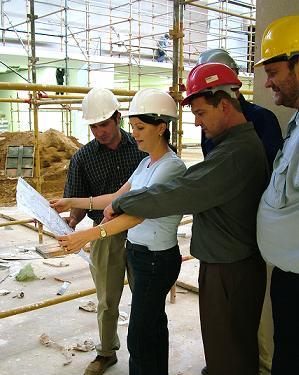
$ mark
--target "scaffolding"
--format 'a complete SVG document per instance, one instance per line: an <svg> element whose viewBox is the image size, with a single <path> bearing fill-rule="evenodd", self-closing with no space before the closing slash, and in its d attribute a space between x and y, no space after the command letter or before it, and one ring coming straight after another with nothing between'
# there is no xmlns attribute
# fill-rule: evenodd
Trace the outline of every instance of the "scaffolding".
<svg viewBox="0 0 299 375"><path fill-rule="evenodd" d="M7 46L7 54L12 45L17 45L20 55L20 47L27 62L26 67L14 67L4 61L0 61L10 71L26 83L0 82L0 90L27 92L27 97L18 97L0 98L0 103L10 104L11 123L13 124L13 112L18 113L17 130L20 130L19 108L15 111L12 105L28 104L28 123L31 130L32 118L35 136L36 162L35 176L37 190L41 191L41 183L39 153L39 124L38 115L47 105L47 111L61 111L61 129L68 135L72 135L72 110L78 110L84 94L88 92L93 84L93 72L100 72L111 75L118 88L112 90L126 104L138 89L158 83L170 92L178 104L179 118L172 128L172 142L178 146L179 154L182 150L183 120L183 112L180 102L184 88L183 85L186 74L196 63L199 53L208 48L226 48L240 66L241 78L247 83L243 94L252 95L252 69L254 58L255 0L220 0L216 1L178 0L160 2L156 0L84 0L56 0L49 3L37 0L17 0L19 9L24 12L18 17L12 16L6 6L7 0L1 0L1 43L3 52ZM39 74L45 67L54 69L65 68L65 85L43 85L39 83ZM67 300L94 293L94 288L77 293L66 298L61 298L6 312L0 314L1 318L62 302ZM165 49L165 62L161 63L156 61L157 44L160 38L167 33L172 41ZM74 80L74 72L79 70L85 73L84 86L69 86ZM65 96L48 94L47 92L63 92ZM39 234L41 243L42 228L40 225ZM20 73L26 70L27 78ZM108 88L113 88L111 81ZM5 54L0 58L4 60Z"/></svg>
<svg viewBox="0 0 299 375"><path fill-rule="evenodd" d="M143 87L158 85L170 91L174 98L178 101L182 98L183 82L187 73L196 63L199 53L208 48L226 48L240 66L241 78L245 83L245 89L251 94L253 76L252 71L254 56L255 0L221 0L217 1L179 0L160 2L156 0L96 0L55 0L48 3L41 0L18 0L20 12L10 14L6 0L1 0L1 43L4 48L13 44L19 46L27 60L27 66L20 68L27 70L27 79L18 70L1 61L25 80L32 83L40 81L39 77L46 68L56 69L63 68L65 75L65 85L73 84L75 73L79 71L84 74L84 85L90 87L98 82L95 77L104 77L107 82L106 87L116 87L131 90L137 90ZM53 103L60 106L48 110L61 112L62 129L66 130L67 134L71 134L72 113L73 103L53 102L60 97L52 96ZM183 112L179 106L179 122L173 126L172 142L177 144L180 152L182 147L183 123ZM172 40L165 48L165 62L161 63L156 62L157 42L167 32ZM32 109L29 105L28 126L32 128ZM17 104L18 127L19 129L19 104ZM11 103L11 120L15 111Z"/></svg>

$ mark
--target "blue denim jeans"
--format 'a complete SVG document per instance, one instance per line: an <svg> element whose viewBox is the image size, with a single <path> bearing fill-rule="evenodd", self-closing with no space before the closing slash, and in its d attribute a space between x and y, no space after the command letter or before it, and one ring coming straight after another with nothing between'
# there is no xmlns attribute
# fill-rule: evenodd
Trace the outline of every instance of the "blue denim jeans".
<svg viewBox="0 0 299 375"><path fill-rule="evenodd" d="M132 270L134 283L133 287L131 311L127 342L130 355L129 364L129 375L168 375L168 337L167 316L165 310L165 304L166 296L179 275L181 264L181 257L178 246L170 250L157 252L133 250L127 250L128 262Z"/></svg>

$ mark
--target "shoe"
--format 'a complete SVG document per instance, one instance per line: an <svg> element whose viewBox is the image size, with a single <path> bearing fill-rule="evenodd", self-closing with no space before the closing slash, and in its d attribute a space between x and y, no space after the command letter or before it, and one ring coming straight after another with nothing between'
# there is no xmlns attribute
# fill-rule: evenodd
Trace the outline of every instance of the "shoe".
<svg viewBox="0 0 299 375"><path fill-rule="evenodd" d="M102 375L106 370L108 368L113 365L117 363L117 357L115 353L113 355L108 357L104 356L97 355L97 356L87 367L84 373L84 375Z"/></svg>
<svg viewBox="0 0 299 375"><path fill-rule="evenodd" d="M206 365L202 370L201 373L203 375L208 375L208 369Z"/></svg>

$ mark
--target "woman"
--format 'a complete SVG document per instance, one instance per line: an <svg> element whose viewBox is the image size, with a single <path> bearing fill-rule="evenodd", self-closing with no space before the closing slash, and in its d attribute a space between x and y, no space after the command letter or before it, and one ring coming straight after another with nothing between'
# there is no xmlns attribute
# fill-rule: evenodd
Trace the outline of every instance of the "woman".
<svg viewBox="0 0 299 375"><path fill-rule="evenodd" d="M132 268L134 283L132 293L132 302L128 335L128 348L130 355L129 367L131 375L168 375L168 338L167 317L165 311L165 299L171 287L177 279L180 270L181 258L177 242L177 227L182 217L177 215L155 219L143 219L126 215L121 215L111 221L93 228L58 237L59 243L70 252L76 251L90 241L116 234L129 228L126 247L129 266ZM67 198L50 202L52 207L60 213L70 208L103 209L115 198L129 190L142 188L157 183L162 183L182 175L186 169L185 165L169 147L170 132L168 128L170 121L177 117L177 112L175 103L169 95L157 89L142 89L134 97L129 108L129 118L133 133L140 150L147 152L149 156L142 160L138 167L128 181L115 193L92 198Z"/></svg>

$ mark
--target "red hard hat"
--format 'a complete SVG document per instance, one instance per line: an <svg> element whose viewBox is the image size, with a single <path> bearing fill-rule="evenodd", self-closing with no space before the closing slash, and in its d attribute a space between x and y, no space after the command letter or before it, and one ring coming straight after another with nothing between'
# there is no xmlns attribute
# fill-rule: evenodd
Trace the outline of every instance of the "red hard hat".
<svg viewBox="0 0 299 375"><path fill-rule="evenodd" d="M241 82L234 71L226 65L219 63L206 63L199 65L195 66L190 72L187 79L187 94L186 98L182 102L182 106L190 104L190 100L192 96L196 94L201 92L210 91L215 92L219 90L223 90L227 92L228 89L234 91L242 86Z"/></svg>

